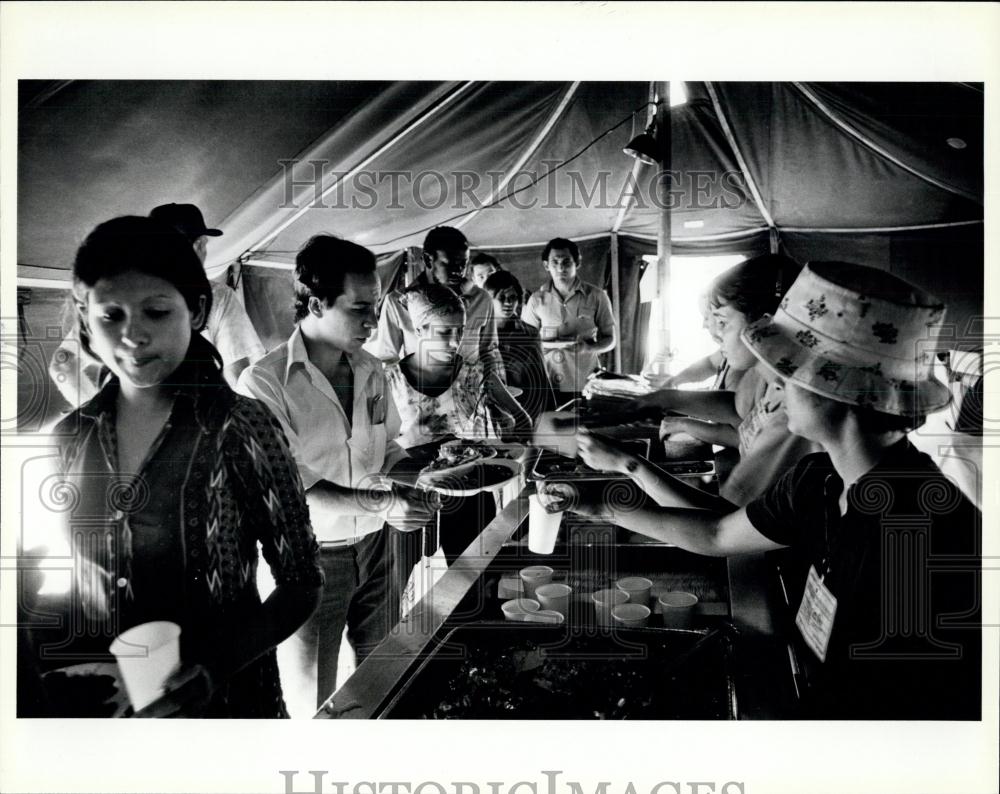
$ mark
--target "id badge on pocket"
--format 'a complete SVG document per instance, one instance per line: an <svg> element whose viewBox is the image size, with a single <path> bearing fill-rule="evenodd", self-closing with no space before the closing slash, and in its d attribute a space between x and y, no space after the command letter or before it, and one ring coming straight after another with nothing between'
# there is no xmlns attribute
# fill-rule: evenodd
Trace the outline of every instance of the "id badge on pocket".
<svg viewBox="0 0 1000 794"><path fill-rule="evenodd" d="M796 618L795 623L807 645L820 660L825 661L837 607L837 598L832 595L818 575L815 566L810 566L804 593Z"/></svg>

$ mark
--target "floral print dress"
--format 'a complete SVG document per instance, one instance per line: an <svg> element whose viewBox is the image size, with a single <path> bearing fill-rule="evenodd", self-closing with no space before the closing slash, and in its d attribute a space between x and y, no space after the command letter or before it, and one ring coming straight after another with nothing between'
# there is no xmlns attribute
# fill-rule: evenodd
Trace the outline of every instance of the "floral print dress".
<svg viewBox="0 0 1000 794"><path fill-rule="evenodd" d="M397 363L386 364L386 377L401 420L401 434L398 441L404 449L452 436L469 439L498 438L497 429L492 418L485 385L485 370L481 360L474 363L463 361L451 386L443 393L434 397L426 395L411 385Z"/></svg>

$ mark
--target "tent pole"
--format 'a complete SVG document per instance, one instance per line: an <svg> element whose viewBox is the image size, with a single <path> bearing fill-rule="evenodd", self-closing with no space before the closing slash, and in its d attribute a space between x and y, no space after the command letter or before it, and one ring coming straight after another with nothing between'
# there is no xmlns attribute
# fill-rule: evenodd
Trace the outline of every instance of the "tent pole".
<svg viewBox="0 0 1000 794"><path fill-rule="evenodd" d="M622 359L621 350L622 346L621 321L620 282L619 257L619 248L618 235L615 231L610 236L612 303L614 320L616 328L616 335L617 343L613 351L615 372L622 373Z"/></svg>
<svg viewBox="0 0 1000 794"><path fill-rule="evenodd" d="M660 222L658 231L657 246L658 285L657 296L659 300L660 316L650 320L660 323L659 334L660 351L648 351L652 355L671 351L669 299L670 293L671 221L668 197L671 142L670 96L669 81L658 81L655 85L657 100L662 103L657 106L657 141L659 145L661 174L660 187Z"/></svg>

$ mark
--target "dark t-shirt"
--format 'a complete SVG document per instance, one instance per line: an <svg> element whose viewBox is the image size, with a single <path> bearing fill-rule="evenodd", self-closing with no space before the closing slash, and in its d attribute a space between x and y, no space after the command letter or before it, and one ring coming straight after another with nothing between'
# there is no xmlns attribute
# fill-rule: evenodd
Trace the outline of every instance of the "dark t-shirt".
<svg viewBox="0 0 1000 794"><path fill-rule="evenodd" d="M499 348L507 379L507 385L520 389L522 393L516 399L535 421L543 411L553 410L555 406L555 397L544 364L539 333L537 329L516 319L499 323L497 328Z"/></svg>
<svg viewBox="0 0 1000 794"><path fill-rule="evenodd" d="M827 718L932 719L978 719L980 715L981 620L980 601L981 514L924 454L904 439L887 450L880 463L849 488L846 515L840 516L838 502L844 484L825 453L809 455L745 510L754 527L771 540L792 547L789 631L807 682L802 703L804 716ZM811 565L838 602L824 662L808 647L794 621Z"/></svg>

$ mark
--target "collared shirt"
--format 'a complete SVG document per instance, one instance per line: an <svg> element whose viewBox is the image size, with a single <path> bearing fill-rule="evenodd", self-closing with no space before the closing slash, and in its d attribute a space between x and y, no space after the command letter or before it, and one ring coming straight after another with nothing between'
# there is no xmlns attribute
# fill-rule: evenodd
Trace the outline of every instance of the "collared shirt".
<svg viewBox="0 0 1000 794"><path fill-rule="evenodd" d="M805 706L816 717L900 719L978 719L980 710L980 572L981 514L925 455L904 438L884 452L879 463L847 489L847 512L842 516L838 504L845 485L825 453L809 455L765 493L745 507L748 520L763 536L788 547L788 593L792 616L799 610L810 565L814 567L824 586L837 602L824 663L808 648L794 625L788 628L807 679Z"/></svg>
<svg viewBox="0 0 1000 794"><path fill-rule="evenodd" d="M545 339L554 337L558 340L594 339L614 334L615 322L609 297L602 289L577 278L571 289L569 297L563 300L550 280L530 296L522 311L522 321L540 330L545 363L553 388L560 392L582 392L588 376L596 367L599 354L590 350L579 348L559 348L554 345L547 345Z"/></svg>
<svg viewBox="0 0 1000 794"><path fill-rule="evenodd" d="M97 650L106 653L109 639L132 625L151 620L172 620L182 625L181 656L188 662L209 662L228 653L235 633L252 629L251 618L261 606L257 587L258 543L278 585L321 587L323 580L299 475L276 421L261 403L233 394L213 366L184 365L169 417L135 476L120 472L116 428L118 380L112 377L95 399L60 421L53 432L59 446L59 475L77 497L64 517L80 590L71 607L84 612L74 617L79 653L92 652L92 640L99 640ZM205 716L252 717L286 717L273 648L233 676L217 693Z"/></svg>
<svg viewBox="0 0 1000 794"><path fill-rule="evenodd" d="M504 372L498 348L497 334L492 300L489 294L468 280L464 285L460 296L465 306L466 324L458 352L469 364L481 359L504 381ZM408 311L403 304L403 291L393 291L386 295L380 313L376 335L365 346L366 350L384 362L395 362L417 351L419 342ZM422 273L416 279L422 282L427 282L426 274Z"/></svg>
<svg viewBox="0 0 1000 794"><path fill-rule="evenodd" d="M231 288L224 284L210 281L212 293L212 306L202 334L219 351L224 367L245 357L252 364L265 354L265 350L244 308ZM58 347L49 366L49 372L61 394L74 407L82 405L96 395L99 390L103 363L85 350L81 344L75 324Z"/></svg>
<svg viewBox="0 0 1000 794"><path fill-rule="evenodd" d="M354 390L351 422L327 378L309 359L298 325L288 340L242 373L237 388L240 393L262 400L277 418L286 434L306 490L322 480L347 488L371 489L378 486L380 475L405 455L396 440L400 431L400 419L388 389L381 362L363 350L348 357L354 376ZM353 541L381 528L385 520L375 515L343 516L334 526L313 525L320 542Z"/></svg>

